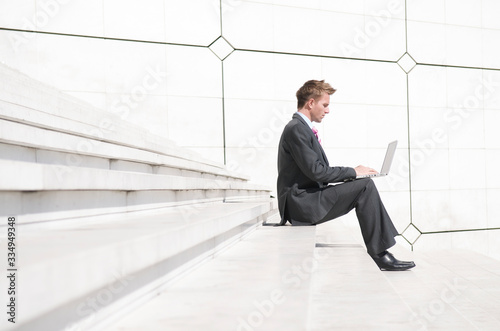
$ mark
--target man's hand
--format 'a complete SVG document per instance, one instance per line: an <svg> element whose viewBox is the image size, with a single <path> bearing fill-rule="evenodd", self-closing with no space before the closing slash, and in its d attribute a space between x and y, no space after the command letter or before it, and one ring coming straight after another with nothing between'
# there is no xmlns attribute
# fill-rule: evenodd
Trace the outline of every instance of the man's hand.
<svg viewBox="0 0 500 331"><path fill-rule="evenodd" d="M361 175L376 174L379 172L371 168L364 166L360 165L355 168L356 174L357 176Z"/></svg>

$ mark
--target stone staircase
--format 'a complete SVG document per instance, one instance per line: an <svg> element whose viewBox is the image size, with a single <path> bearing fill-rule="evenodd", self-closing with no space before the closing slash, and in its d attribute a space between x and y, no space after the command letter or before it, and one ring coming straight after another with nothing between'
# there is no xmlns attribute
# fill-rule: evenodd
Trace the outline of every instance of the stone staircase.
<svg viewBox="0 0 500 331"><path fill-rule="evenodd" d="M276 212L275 200L270 198L270 188L250 183L245 176L229 171L222 165L204 159L195 154L126 121L120 115L100 110L0 64L0 196L0 217L6 221L0 224L0 246L6 257L8 217L16 217L17 277L17 319L15 324L1 322L0 329L33 330L87 329L131 309L155 296L165 284L239 240ZM10 300L4 292L2 303ZM7 283L2 279L2 289L7 289Z"/></svg>

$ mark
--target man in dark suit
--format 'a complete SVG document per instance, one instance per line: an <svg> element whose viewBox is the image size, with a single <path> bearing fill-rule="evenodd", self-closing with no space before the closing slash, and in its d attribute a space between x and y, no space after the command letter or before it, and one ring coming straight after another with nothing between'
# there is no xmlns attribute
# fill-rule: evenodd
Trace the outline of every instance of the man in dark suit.
<svg viewBox="0 0 500 331"><path fill-rule="evenodd" d="M386 250L395 244L394 237L398 234L382 202L377 189L371 178L355 179L359 175L378 173L374 169L360 165L355 168L335 166L331 167L317 136L317 132L312 125L312 122L320 123L329 111L330 95L336 91L329 84L322 81L311 80L305 83L297 92L298 110L284 129L279 143L278 158L278 177L277 184L279 209L281 217L280 225L285 225L288 220L293 226L315 225L328 221L343 215L355 208L367 251L381 270L406 270L416 265L411 261L399 261ZM335 185L327 185L330 183L342 183Z"/></svg>

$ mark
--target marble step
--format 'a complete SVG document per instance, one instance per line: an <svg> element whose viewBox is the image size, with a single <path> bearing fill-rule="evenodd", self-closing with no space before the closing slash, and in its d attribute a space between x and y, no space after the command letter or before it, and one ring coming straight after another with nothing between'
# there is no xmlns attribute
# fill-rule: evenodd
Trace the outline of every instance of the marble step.
<svg viewBox="0 0 500 331"><path fill-rule="evenodd" d="M0 64L0 73L3 78L0 82L0 118L7 119L62 132L72 132L81 136L97 138L123 145L145 150L152 150L160 153L190 160L195 160L201 163L214 166L219 166L216 162L210 161L189 150L180 148L166 138L151 134L144 128L135 125L126 119L127 115L120 112L116 113L99 109L79 99L64 93L55 88L34 79L16 70Z"/></svg>
<svg viewBox="0 0 500 331"><path fill-rule="evenodd" d="M146 129L126 120L126 116L97 108L79 99L69 95L4 65L0 63L0 73L2 78L0 82L0 144L9 145L10 148L0 146L1 158L7 158L11 155L33 154L40 151L59 152L69 153L70 157L66 156L65 165L89 164L102 166L103 162L94 162L93 158L102 158L112 160L130 161L145 165L146 169L152 166L159 166L161 171L176 175L180 171L187 173L191 176L222 176L232 180L249 180L247 176L228 170L224 165L201 157L198 153L178 146L172 141L164 137L152 134Z"/></svg>
<svg viewBox="0 0 500 331"><path fill-rule="evenodd" d="M239 199L270 198L270 188L241 181L231 181L207 178L186 177L126 171L80 167L69 167L57 165L5 160L0 160L0 208L0 216L18 215L21 223L44 222L50 220L113 213L117 213L143 209L151 209L174 205L205 201L219 201Z"/></svg>
<svg viewBox="0 0 500 331"><path fill-rule="evenodd" d="M148 172L154 171L171 174L194 176L198 177L215 176L223 177L232 180L248 180L245 176L229 171L223 166L191 158L188 151L181 151L177 148L166 149L167 141L158 149L154 149L153 145L147 143L148 147L127 143L128 138L137 142L144 141L144 137L135 137L129 130L121 136L113 130L102 130L91 125L70 119L63 119L20 106L10 105L0 100L0 157L44 163L45 162L56 163L67 166L86 166L111 168L117 164L132 171L139 171ZM60 127L54 128L53 123L60 123ZM19 121L8 120L15 116ZM122 165L128 162L136 166ZM20 120L28 117L30 121ZM104 131L111 131L105 136Z"/></svg>
<svg viewBox="0 0 500 331"><path fill-rule="evenodd" d="M315 227L262 227L233 247L199 269L174 283L157 297L122 319L106 327L96 325L95 330L123 331L150 330L319 330L499 330L500 316L498 312L500 305L500 262L470 251L438 251L430 253L410 252L397 244L392 250L398 258L415 260L417 267L403 272L381 272L367 254L357 235L352 235L352 229L343 225L342 221L332 221Z"/></svg>
<svg viewBox="0 0 500 331"><path fill-rule="evenodd" d="M20 290L17 298L19 317L16 330L55 330L70 329L79 322L79 330L95 324L102 318L122 309L133 306L149 297L154 297L163 284L204 260L212 257L231 243L240 239L275 211L274 202L268 199L260 201L193 204L150 211L126 213L117 215L90 218L86 220L53 222L46 224L18 225L17 231L18 263L18 285ZM6 231L2 231L0 241L5 242Z"/></svg>
<svg viewBox="0 0 500 331"><path fill-rule="evenodd" d="M419 265L410 273L383 273L403 301L412 312L406 316L407 323L412 329L421 330L443 330L447 329L460 330L500 330L500 324L500 261L496 260L475 252L464 250L446 250L431 252L414 252L414 258Z"/></svg>
<svg viewBox="0 0 500 331"><path fill-rule="evenodd" d="M0 191L33 191L56 190L120 190L125 191L148 190L239 190L270 192L269 187L261 185L238 181L230 181L206 178L197 178L124 171L78 167L73 167L5 160L0 160L0 165L3 170L0 174Z"/></svg>
<svg viewBox="0 0 500 331"><path fill-rule="evenodd" d="M240 242L211 261L170 285L157 297L131 312L125 318L106 327L96 326L90 330L252 330L306 330L311 274L315 259L315 227L284 227L261 227Z"/></svg>

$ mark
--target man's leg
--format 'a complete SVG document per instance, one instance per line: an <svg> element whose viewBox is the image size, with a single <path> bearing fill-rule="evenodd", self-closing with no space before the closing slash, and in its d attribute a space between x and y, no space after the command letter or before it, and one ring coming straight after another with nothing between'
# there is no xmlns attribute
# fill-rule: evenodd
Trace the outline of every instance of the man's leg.
<svg viewBox="0 0 500 331"><path fill-rule="evenodd" d="M394 238L398 233L391 220L382 202L377 189L372 179L367 178L327 187L323 193L329 196L329 201L334 196L334 203L331 209L325 217L316 224L325 222L341 216L355 208L361 231L368 252L372 257L385 251L396 243Z"/></svg>

